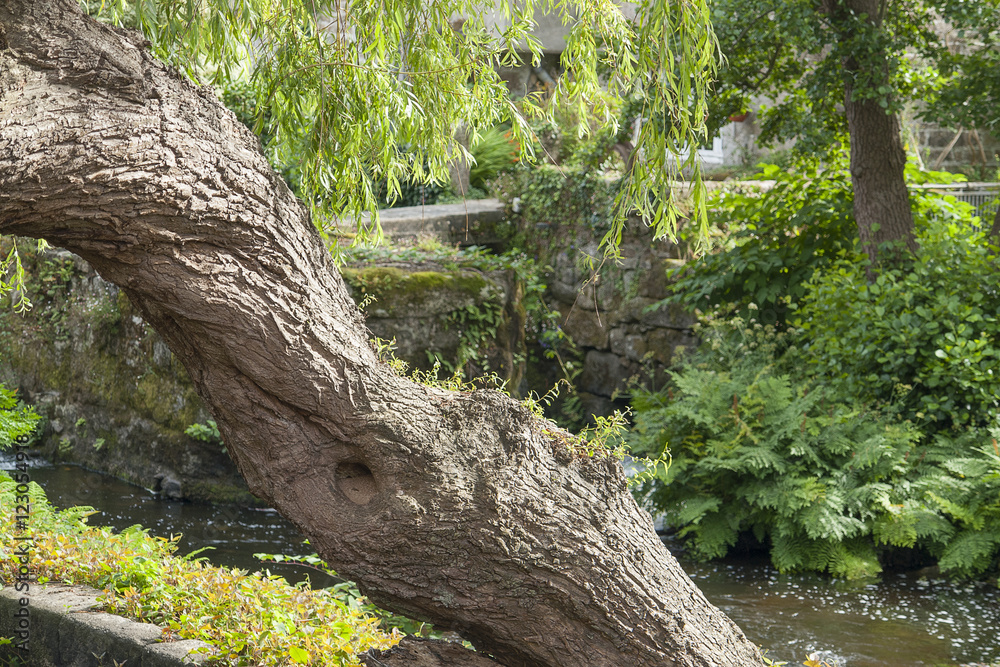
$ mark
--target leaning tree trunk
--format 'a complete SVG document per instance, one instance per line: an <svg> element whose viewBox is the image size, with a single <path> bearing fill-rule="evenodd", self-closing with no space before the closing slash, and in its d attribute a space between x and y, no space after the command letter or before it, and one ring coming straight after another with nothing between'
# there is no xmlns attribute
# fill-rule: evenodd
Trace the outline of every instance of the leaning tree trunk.
<svg viewBox="0 0 1000 667"><path fill-rule="evenodd" d="M901 138L899 117L894 113L889 113L879 103L878 97L869 97L854 84L855 77L888 84L888 64L884 55L880 57L870 56L862 61L848 57L844 63L845 85L845 105L850 141L850 168L854 197L853 208L862 247L874 265L878 261L878 246L888 242L901 242L911 253L917 250L913 220L904 174L906 155ZM877 29L880 21L879 12L882 0L843 0L843 4L833 9L834 20L844 27L842 39L856 41L859 37L853 20L844 14L845 10L856 16L866 15L870 24Z"/></svg>
<svg viewBox="0 0 1000 667"><path fill-rule="evenodd" d="M211 89L196 87L156 62L136 34L104 27L82 15L74 0L0 0L0 232L46 239L80 255L124 292L182 362L216 418L228 448L251 490L298 526L323 558L382 606L455 629L505 665L761 665L757 650L731 621L709 604L665 549L627 491L621 466L611 459L574 456L556 434L519 404L496 392L453 393L425 387L394 375L372 352L362 320L303 208L262 157L257 139L219 103Z"/></svg>

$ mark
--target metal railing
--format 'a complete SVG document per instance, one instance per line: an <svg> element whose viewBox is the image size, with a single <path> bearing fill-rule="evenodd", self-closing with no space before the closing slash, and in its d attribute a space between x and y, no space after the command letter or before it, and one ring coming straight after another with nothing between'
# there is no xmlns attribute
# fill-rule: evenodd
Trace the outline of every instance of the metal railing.
<svg viewBox="0 0 1000 667"><path fill-rule="evenodd" d="M991 223L1000 205L1000 183L980 183L930 184L915 186L938 194L949 195L953 196L960 201L966 202L975 208L975 213L981 221L987 224Z"/></svg>

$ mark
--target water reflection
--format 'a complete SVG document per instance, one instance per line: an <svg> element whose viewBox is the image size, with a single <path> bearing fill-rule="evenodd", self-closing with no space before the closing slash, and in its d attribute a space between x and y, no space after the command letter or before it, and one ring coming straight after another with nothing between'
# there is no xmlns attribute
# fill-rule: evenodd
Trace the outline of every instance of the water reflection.
<svg viewBox="0 0 1000 667"><path fill-rule="evenodd" d="M709 599L735 620L753 642L768 648L770 658L798 666L809 653L817 652L834 667L900 667L1000 661L1000 593L994 583L957 583L910 574L885 576L879 583L832 582L816 575L780 575L764 560L700 564L680 561ZM256 552L294 554L310 552L298 530L274 511L161 502L144 490L103 475L68 466L44 466L31 470L32 478L43 486L56 506L89 505L101 510L89 520L92 525L109 525L121 530L138 522L156 536L182 535L180 553L212 546L205 554L213 564L256 570L262 566L251 555ZM309 575L316 586L333 583L319 573L294 566L275 565L269 569L295 582ZM668 542L668 547L678 552L677 545Z"/></svg>
<svg viewBox="0 0 1000 667"><path fill-rule="evenodd" d="M695 564L682 562L686 570L710 600L737 622L752 640L769 648L769 657L798 665L808 653L823 652L827 659L851 667L875 667L990 662L1000 660L1000 593L993 582L956 583L941 579L930 579L917 573L886 575L878 582L858 583L833 581L813 574L781 575L765 562Z"/></svg>

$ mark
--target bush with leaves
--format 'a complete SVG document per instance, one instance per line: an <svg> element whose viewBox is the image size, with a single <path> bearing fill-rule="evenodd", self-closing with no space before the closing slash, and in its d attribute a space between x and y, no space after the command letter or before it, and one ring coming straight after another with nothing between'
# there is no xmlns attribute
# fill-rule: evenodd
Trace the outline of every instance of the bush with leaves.
<svg viewBox="0 0 1000 667"><path fill-rule="evenodd" d="M633 398L635 425L631 444L634 451L653 454L668 450L673 462L646 490L653 506L666 513L666 522L687 539L692 555L706 559L724 556L743 532L752 532L758 540L771 543L772 562L781 570L816 570L847 578L876 574L880 569L870 529L892 496L891 478L899 476L919 434L912 426L888 423L881 415L852 404L835 402L823 386L791 376L781 365L781 350L788 338L756 323L745 329L740 318L703 331L704 344L672 374L672 386L662 392L638 391Z"/></svg>
<svg viewBox="0 0 1000 667"><path fill-rule="evenodd" d="M527 232L534 233L558 225L583 225L589 228L602 231L609 229L613 215L614 198L617 188L615 183L594 172L578 167L560 167L552 165L541 165L533 168L519 167L498 179L499 198L514 209L522 221L528 221L549 227L537 227ZM530 244L515 240L513 244L522 247Z"/></svg>
<svg viewBox="0 0 1000 667"><path fill-rule="evenodd" d="M485 191L490 183L497 175L513 168L519 161L519 153L517 143L512 140L510 131L500 127L493 127L481 133L470 145L470 152L475 162L470 165L469 186Z"/></svg>
<svg viewBox="0 0 1000 667"><path fill-rule="evenodd" d="M33 407L25 405L18 400L14 391L8 389L0 383L0 450L6 449L13 445L16 438L30 435L33 431L40 418Z"/></svg>
<svg viewBox="0 0 1000 667"><path fill-rule="evenodd" d="M673 272L673 294L660 304L680 303L689 309L709 310L718 306L734 308L748 318L747 304L754 303L761 309L755 315L759 321L784 326L788 312L788 305L797 303L806 293L814 273L845 257L850 261L863 261L855 249L858 234L853 215L853 193L845 155L838 155L825 165L813 160L800 159L789 168L763 164L753 179L774 181L773 187L765 191L738 185L717 191L710 203L710 221L727 239L720 251L708 253ZM930 183L950 183L960 179L949 173L921 171L911 163L906 170L907 181L911 188L911 204L918 224L945 224L969 217L972 209L948 196L943 197L928 189L916 187Z"/></svg>
<svg viewBox="0 0 1000 667"><path fill-rule="evenodd" d="M736 187L719 191L710 205L711 223L727 232L725 246L721 251L706 254L674 272L674 292L662 304L678 303L705 311L723 304L734 305L747 318L746 305L753 303L760 307L757 318L767 323L784 324L787 303L796 301L805 293L804 285L816 269L829 263L840 254L853 248L858 233L852 214L852 193L849 177L844 171L836 169L821 171L817 164L800 164L795 171L787 171L775 165L761 165L762 171L753 177L759 180L775 180L774 186L767 191Z"/></svg>
<svg viewBox="0 0 1000 667"><path fill-rule="evenodd" d="M988 575L997 578L1000 562L1000 448L997 441L1000 428L994 427L943 431L927 438L915 450L909 460L910 468L906 477L894 482L898 502L889 505L873 525L873 536L879 543L897 547L920 547L934 557L943 571L962 576Z"/></svg>
<svg viewBox="0 0 1000 667"><path fill-rule="evenodd" d="M290 586L280 577L210 566L200 559L174 557L177 541L153 537L137 525L118 533L86 524L86 516L94 510L83 506L59 512L50 505L37 483L29 484L33 554L32 567L38 583L59 582L83 584L104 590L103 603L107 611L165 627L164 638L186 638L203 640L214 648L214 665L334 665L360 667L359 654L371 649L388 649L402 637L399 632L385 630L380 619L371 614L364 600L347 594L342 588L311 590L306 585ZM17 531L12 511L0 514L0 581L13 582L19 565L13 550ZM13 507L17 484L0 471L0 507Z"/></svg>
<svg viewBox="0 0 1000 667"><path fill-rule="evenodd" d="M991 425L1000 407L1000 292L991 279L999 269L997 252L955 204L941 201L933 223L918 228L919 250L913 262L903 266L883 266L869 283L865 265L854 258L843 258L815 276L794 317L802 344L801 361L840 392L867 400L885 401L898 399L903 416L936 430L953 425ZM954 218L942 223L941 217L950 212Z"/></svg>
<svg viewBox="0 0 1000 667"><path fill-rule="evenodd" d="M996 416L990 428L953 429L926 434L911 421L900 420L894 405L874 406L836 392L822 380L802 373L794 332L780 333L755 323L747 327L738 319L706 328L703 344L672 373L672 385L661 391L638 391L633 398L634 425L630 444L636 453L669 453L673 463L642 488L642 497L665 515L666 523L686 539L691 555L704 559L723 557L745 532L769 547L773 564L782 571L807 570L825 571L837 577L856 578L880 572L879 558L897 548L915 548L936 559L942 570L966 576L996 571L1000 549L1000 454Z"/></svg>
<svg viewBox="0 0 1000 667"><path fill-rule="evenodd" d="M634 447L643 452L669 451L675 463L648 489L651 501L689 541L693 555L708 558L724 555L745 531L770 545L773 562L783 570L812 569L850 577L878 571L878 552L916 546L947 571L972 575L994 568L1000 546L1000 480L996 442L1000 400L1000 294L988 279L997 272L997 250L978 228L970 206L916 187L910 193L920 246L915 256L872 269L854 246L847 176L837 169L782 175L770 170L763 175L779 176L775 189L765 194L726 194L720 198L723 215L740 228L732 248L697 261L682 272L674 300L757 316L758 309L773 309L766 321L778 321L777 329L710 327L702 347L673 373L672 387L662 392L639 392L634 399ZM911 168L906 171L912 186L948 180L946 175Z"/></svg>

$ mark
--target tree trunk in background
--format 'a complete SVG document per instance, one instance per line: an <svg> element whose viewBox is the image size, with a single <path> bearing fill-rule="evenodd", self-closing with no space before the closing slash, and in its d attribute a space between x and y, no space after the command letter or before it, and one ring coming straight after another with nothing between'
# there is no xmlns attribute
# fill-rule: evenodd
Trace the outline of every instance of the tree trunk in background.
<svg viewBox="0 0 1000 667"><path fill-rule="evenodd" d="M871 77L878 82L887 79L888 64L883 57L879 63L868 62L863 64L853 59L847 59L844 64L845 76L845 106L850 139L850 168L854 193L854 212L862 246L874 265L878 258L877 248L884 242L901 241L911 253L917 250L913 220L904 174L906 155L901 139L899 117L886 111L876 99L854 99L856 91L853 80L860 73L862 67L877 68L884 75ZM844 0L843 5L834 10L834 14L847 10L858 16L866 14L870 24L877 26L880 0ZM848 20L841 16L840 25L849 25ZM848 30L844 38L857 36Z"/></svg>
<svg viewBox="0 0 1000 667"><path fill-rule="evenodd" d="M382 606L456 630L508 666L762 665L758 651L729 619L708 603L656 537L650 520L629 495L618 461L574 455L560 435L516 402L496 392L453 393L418 385L392 374L371 350L360 315L302 207L260 154L257 139L206 89L200 89L157 64L136 34L107 28L83 16L75 0L0 0L0 232L41 238L77 253L120 287L180 359L216 418L228 449L252 491L297 525L327 562Z"/></svg>

